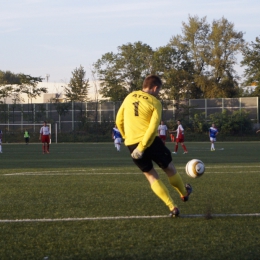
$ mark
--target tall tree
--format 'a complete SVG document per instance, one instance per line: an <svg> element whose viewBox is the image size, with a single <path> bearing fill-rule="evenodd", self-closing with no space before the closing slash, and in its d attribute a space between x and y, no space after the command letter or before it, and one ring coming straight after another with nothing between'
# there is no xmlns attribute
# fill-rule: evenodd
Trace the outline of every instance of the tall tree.
<svg viewBox="0 0 260 260"><path fill-rule="evenodd" d="M255 42L248 43L243 49L243 60L241 61L241 65L246 67L244 71L244 74L245 80L243 84L245 86L251 85L253 84L257 85L256 89L255 90L251 95L258 96L260 96L260 38L258 37L257 36Z"/></svg>
<svg viewBox="0 0 260 260"><path fill-rule="evenodd" d="M191 17L190 15L188 23L183 22L182 35L173 36L169 44L187 53L186 58L190 60L194 65L194 72L191 79L195 87L199 88L203 93L203 98L228 97L233 97L237 95L238 91L238 85L237 81L238 77L234 70L234 66L236 63L236 56L243 46L244 44L243 33L234 31L234 24L223 18L219 20L214 20L211 26L206 20L206 16L201 19L197 16Z"/></svg>
<svg viewBox="0 0 260 260"><path fill-rule="evenodd" d="M235 97L238 93L238 80L239 78L234 69L234 66L237 62L236 56L242 49L244 45L243 33L234 30L234 24L230 22L227 19L223 18L222 19L213 21L210 34L209 39L211 46L211 58L209 61L209 66L212 67L210 78L212 85L212 89L210 92L211 96L212 93L222 97Z"/></svg>
<svg viewBox="0 0 260 260"><path fill-rule="evenodd" d="M136 42L133 44L129 43L118 47L118 53L112 53L112 52L104 54L94 65L93 63L94 69L97 73L97 78L101 81L100 88L100 93L104 97L109 98L113 101L123 100L127 94L135 90L138 90L142 88L142 83L145 77L152 72L153 62L153 54L154 52L150 46L141 42Z"/></svg>
<svg viewBox="0 0 260 260"><path fill-rule="evenodd" d="M72 73L72 77L70 80L70 82L66 88L65 86L65 95L69 101L81 102L85 102L89 99L88 98L89 80L85 78L86 73L83 66L81 64L78 69L77 67Z"/></svg>

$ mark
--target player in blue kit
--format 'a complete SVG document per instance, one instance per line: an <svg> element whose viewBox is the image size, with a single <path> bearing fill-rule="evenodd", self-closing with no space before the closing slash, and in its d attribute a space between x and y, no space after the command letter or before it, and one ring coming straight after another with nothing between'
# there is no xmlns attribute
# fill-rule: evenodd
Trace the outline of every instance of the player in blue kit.
<svg viewBox="0 0 260 260"><path fill-rule="evenodd" d="M211 144L211 151L215 151L215 147L214 144L216 141L216 136L218 135L218 131L217 128L216 128L214 123L212 123L212 125L209 129L209 136Z"/></svg>
<svg viewBox="0 0 260 260"><path fill-rule="evenodd" d="M117 150L119 153L120 149L122 140L122 136L118 129L116 125L115 126L112 131L112 139L114 139L114 143Z"/></svg>

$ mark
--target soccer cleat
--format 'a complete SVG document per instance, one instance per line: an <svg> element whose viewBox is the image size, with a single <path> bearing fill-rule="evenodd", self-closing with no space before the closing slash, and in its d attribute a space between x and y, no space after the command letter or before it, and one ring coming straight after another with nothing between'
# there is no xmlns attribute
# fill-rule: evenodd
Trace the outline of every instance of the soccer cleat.
<svg viewBox="0 0 260 260"><path fill-rule="evenodd" d="M172 152L173 154L177 154L177 152Z"/></svg>
<svg viewBox="0 0 260 260"><path fill-rule="evenodd" d="M189 152L187 151L186 151L182 154L187 154Z"/></svg>
<svg viewBox="0 0 260 260"><path fill-rule="evenodd" d="M189 196L192 192L192 186L190 184L186 184L185 186L187 193L187 195L180 198L185 202L188 201L189 197Z"/></svg>
<svg viewBox="0 0 260 260"><path fill-rule="evenodd" d="M211 151L215 151L215 149L213 148L211 148Z"/></svg>
<svg viewBox="0 0 260 260"><path fill-rule="evenodd" d="M178 217L180 213L179 209L176 207L170 212L169 217L171 218Z"/></svg>

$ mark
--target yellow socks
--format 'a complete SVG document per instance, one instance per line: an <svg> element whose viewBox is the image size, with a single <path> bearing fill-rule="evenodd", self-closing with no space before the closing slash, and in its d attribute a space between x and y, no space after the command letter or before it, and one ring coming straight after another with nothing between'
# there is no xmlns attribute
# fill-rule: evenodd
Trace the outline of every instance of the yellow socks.
<svg viewBox="0 0 260 260"><path fill-rule="evenodd" d="M177 190L180 195L181 196L185 196L187 193L187 191L182 180L181 175L180 177L179 173L176 173L176 174L170 177L169 176L169 181L172 186Z"/></svg>
<svg viewBox="0 0 260 260"><path fill-rule="evenodd" d="M157 180L152 183L151 188L156 195L169 207L170 211L171 211L175 208L173 207L177 207L178 206L174 205L173 199L171 198L168 190L161 180Z"/></svg>

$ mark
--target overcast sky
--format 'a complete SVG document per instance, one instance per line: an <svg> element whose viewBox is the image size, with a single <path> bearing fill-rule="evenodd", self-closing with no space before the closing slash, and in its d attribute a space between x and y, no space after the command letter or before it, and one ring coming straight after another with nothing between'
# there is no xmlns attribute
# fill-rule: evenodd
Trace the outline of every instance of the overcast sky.
<svg viewBox="0 0 260 260"><path fill-rule="evenodd" d="M90 71L91 65L108 52L117 52L117 47L127 43L133 43L139 41L149 45L154 49L167 44L173 35L181 34L182 22L188 22L189 15L201 18L206 16L209 23L224 17L230 22L234 23L236 31L241 31L245 33L244 37L246 41L255 41L256 36L260 36L260 0L225 0L221 1L201 0L7 0L0 0L0 70L4 71L9 70L15 73L24 73L45 78L46 74L50 75L49 81L68 83L73 70L81 64L87 72L87 78L91 79ZM241 74L243 70L237 66L237 71Z"/></svg>

